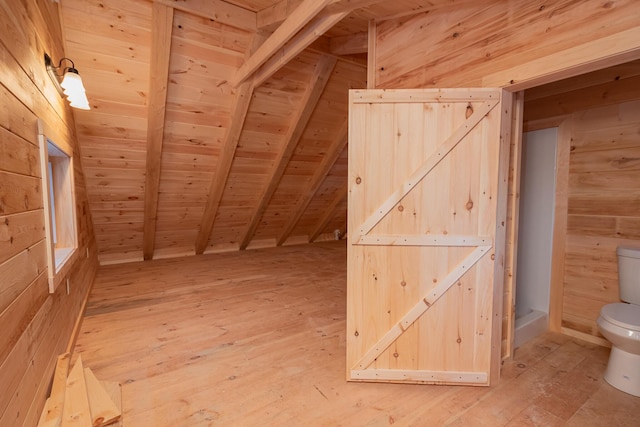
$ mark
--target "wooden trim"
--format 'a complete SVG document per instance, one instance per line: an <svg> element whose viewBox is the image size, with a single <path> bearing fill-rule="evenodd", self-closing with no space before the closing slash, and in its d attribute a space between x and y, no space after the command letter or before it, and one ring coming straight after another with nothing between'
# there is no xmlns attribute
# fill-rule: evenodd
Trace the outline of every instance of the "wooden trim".
<svg viewBox="0 0 640 427"><path fill-rule="evenodd" d="M422 235L368 235L360 237L358 241L353 244L360 245L387 246L446 246L465 247L487 245L491 245L492 241L491 237L452 235L432 235L428 234Z"/></svg>
<svg viewBox="0 0 640 427"><path fill-rule="evenodd" d="M238 70L230 82L233 87L237 87L248 78L263 64L280 49L297 33L318 14L326 5L329 0L304 0L285 20L274 32Z"/></svg>
<svg viewBox="0 0 640 427"><path fill-rule="evenodd" d="M500 378L502 331L504 292L505 256L505 242L507 226L507 207L509 183L509 164L512 129L513 109L514 105L512 93L503 90L501 94L502 102L499 110L500 118L500 135L498 175L498 186L497 190L494 256L494 264L492 306L491 339L490 384L495 384Z"/></svg>
<svg viewBox="0 0 640 427"><path fill-rule="evenodd" d="M423 298L388 331L376 344L371 347L356 364L353 368L366 369L394 342L421 316L454 284L484 256L491 249L491 245L479 246L458 264L456 268L454 269L433 288L429 290L428 294Z"/></svg>
<svg viewBox="0 0 640 427"><path fill-rule="evenodd" d="M435 88L421 91L412 89L395 89L389 90L383 89L355 90L351 92L351 100L352 104L393 103L453 102L460 102L461 100L476 101L489 101L500 102L500 91L493 88L475 88L471 89L457 88L449 89Z"/></svg>
<svg viewBox="0 0 640 427"><path fill-rule="evenodd" d="M505 244L509 246L509 250L505 255L505 292L508 296L509 303L503 310L507 317L507 330L502 332L502 336L506 341L505 351L502 355L503 359L513 357L514 353L515 325L515 294L516 288L518 236L521 170L523 122L524 104L524 91L515 94L513 113L511 124L512 129L511 138L510 166L511 172L511 179L509 183L511 197L508 201L507 209L511 214L511 221L507 213L507 235Z"/></svg>
<svg viewBox="0 0 640 427"><path fill-rule="evenodd" d="M308 47L319 38L327 31L344 18L348 13L344 12L338 14L323 16L314 21L314 23L301 31L297 34L283 47L267 61L264 64L254 75L254 85L259 86L288 63L301 52Z"/></svg>
<svg viewBox="0 0 640 427"><path fill-rule="evenodd" d="M51 183L47 172L48 154L48 142L46 137L41 131L38 136L40 157L40 162L42 173L42 179L43 205L46 245L46 256L48 268L49 293L55 292L55 288L54 281L56 269L55 253L53 239L50 237L53 236L53 221L51 211L51 204L49 198Z"/></svg>
<svg viewBox="0 0 640 427"><path fill-rule="evenodd" d="M367 64L367 89L376 89L376 77L377 73L376 66L376 62L377 30L377 25L375 20L370 20L368 24L368 41Z"/></svg>
<svg viewBox="0 0 640 427"><path fill-rule="evenodd" d="M278 154L273 167L267 179L268 184L263 190L258 203L252 213L245 233L240 245L240 249L246 249L258 226L259 221L267 207L268 203L278 186L288 163L295 149L328 82L336 63L336 59L331 56L322 56L315 68L314 73L302 99L302 105L294 116L292 125L289 129L282 148Z"/></svg>
<svg viewBox="0 0 640 427"><path fill-rule="evenodd" d="M144 211L143 256L146 261L153 258L157 217L157 210L161 168L162 148L164 133L169 67L174 9L162 4L154 3L152 15L152 32L148 111L147 132L147 145L145 191Z"/></svg>
<svg viewBox="0 0 640 427"><path fill-rule="evenodd" d="M545 56L486 76L482 80L482 87L503 87L513 91L518 91L553 82L566 78L612 66L640 58L640 27L635 27L630 29Z"/></svg>
<svg viewBox="0 0 640 427"><path fill-rule="evenodd" d="M341 129L335 142L325 155L321 163L315 170L314 174L308 187L301 195L297 202L293 212L283 230L277 240L276 244L280 246L286 241L316 194L319 190L327 175L340 156L347 144L348 123L345 123Z"/></svg>
<svg viewBox="0 0 640 427"><path fill-rule="evenodd" d="M495 106L499 104L499 99L484 103L466 119L466 121L449 136L419 168L395 191L365 220L359 228L360 235L365 235L369 233L377 223L389 213L394 207L398 203L414 188L419 184L429 172L439 164L441 160L445 158L467 134L473 130ZM353 95L358 96L358 92L352 92ZM367 98L363 96L359 98Z"/></svg>
<svg viewBox="0 0 640 427"><path fill-rule="evenodd" d="M72 353L76 343L82 324L86 310L88 302L93 286L95 280L94 276L92 283L88 288L85 296L83 299L82 305L75 321L74 326L68 341L66 349L66 353Z"/></svg>
<svg viewBox="0 0 640 427"><path fill-rule="evenodd" d="M457 385L468 384L487 385L488 373L484 372L437 371L417 370L368 369L365 370L351 370L351 380L373 381L414 381L418 382L443 384L449 383Z"/></svg>
<svg viewBox="0 0 640 427"><path fill-rule="evenodd" d="M198 16L213 20L233 27L249 31L256 31L257 27L256 22L256 13L223 0L153 0L154 2Z"/></svg>
<svg viewBox="0 0 640 427"><path fill-rule="evenodd" d="M609 348L611 347L611 343L606 339L589 334L577 331L576 330L564 327L560 327L560 332L565 335L576 338L594 344L604 347Z"/></svg>
<svg viewBox="0 0 640 427"><path fill-rule="evenodd" d="M569 115L563 115L559 116L531 121L525 121L523 125L523 131L527 132L549 128L558 127L566 120L571 116Z"/></svg>
<svg viewBox="0 0 640 427"><path fill-rule="evenodd" d="M554 223L552 241L551 268L550 300L549 307L549 329L556 332L561 331L562 322L564 284L564 272L566 237L568 216L568 202L569 168L571 144L572 123L569 119L561 123L558 129L556 160L556 172L554 214Z"/></svg>
<svg viewBox="0 0 640 427"><path fill-rule="evenodd" d="M313 231L309 237L309 243L314 242L320 235L329 222L335 217L335 212L338 206L347 198L348 190L346 185L339 190L331 203L327 208L323 216L314 227ZM346 223L346 216L345 221Z"/></svg>
<svg viewBox="0 0 640 427"><path fill-rule="evenodd" d="M226 186L238 143L243 129L255 87L253 80L244 82L236 91L231 110L232 122L226 133L221 152L210 185L206 204L200 224L195 244L195 254L203 254L208 243L212 231L224 190ZM246 54L250 55L263 41L263 37L256 33L252 41L252 46Z"/></svg>

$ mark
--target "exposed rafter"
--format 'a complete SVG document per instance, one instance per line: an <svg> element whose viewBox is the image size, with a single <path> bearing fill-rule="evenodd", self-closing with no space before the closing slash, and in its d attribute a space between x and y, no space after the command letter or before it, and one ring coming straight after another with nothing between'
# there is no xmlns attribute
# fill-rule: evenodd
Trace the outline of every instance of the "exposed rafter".
<svg viewBox="0 0 640 427"><path fill-rule="evenodd" d="M232 4L222 0L153 0L154 2L196 15L210 19L237 28L249 31L256 31L256 13Z"/></svg>
<svg viewBox="0 0 640 427"><path fill-rule="evenodd" d="M313 199L333 166L340 156L347 144L348 123L346 121L339 133L337 138L332 145L315 171L310 183L305 189L295 205L293 212L283 230L277 240L277 245L282 245L287 239Z"/></svg>
<svg viewBox="0 0 640 427"><path fill-rule="evenodd" d="M294 36L277 54L272 56L254 75L254 80L257 87L264 82L301 52L309 46L348 14L348 12L342 12L336 14L319 17L307 27Z"/></svg>
<svg viewBox="0 0 640 427"><path fill-rule="evenodd" d="M322 218L317 223L309 237L309 241L310 243L316 240L331 220L335 218L337 209L340 204L347 198L348 191L347 184L346 186L341 187L331 203L327 208ZM346 214L345 216L345 224L346 222Z"/></svg>
<svg viewBox="0 0 640 427"><path fill-rule="evenodd" d="M168 79L174 8L154 2L152 14L152 34L149 88L148 99L147 144L145 189L143 243L143 256L145 260L152 259L154 250L157 218L157 210L160 181L161 162L164 133Z"/></svg>
<svg viewBox="0 0 640 427"><path fill-rule="evenodd" d="M254 88L253 79L245 82L236 90L231 113L231 124L226 133L222 148L210 186L207 201L196 240L195 247L196 254L202 254L206 247L214 225L215 220L232 164L249 108ZM252 45L248 52L248 57L264 39L256 33L253 40Z"/></svg>
<svg viewBox="0 0 640 427"><path fill-rule="evenodd" d="M281 1L258 12L256 18L256 24L258 29L268 31L272 30L278 25L285 21L290 14L299 6L302 0L281 0ZM343 12L350 12L355 9L370 6L383 0L330 0L323 14L333 14Z"/></svg>
<svg viewBox="0 0 640 427"><path fill-rule="evenodd" d="M278 155L267 181L267 185L263 190L258 203L251 214L248 226L240 245L240 249L246 249L258 226L259 221L267 207L268 203L276 190L287 165L302 135L332 73L336 63L336 58L331 56L322 56L315 68L313 76L303 96L301 107L294 115L293 123L286 135L284 144Z"/></svg>
<svg viewBox="0 0 640 427"><path fill-rule="evenodd" d="M231 81L232 86L236 87L249 77L274 54L281 48L297 33L308 23L323 10L329 0L304 0L242 66Z"/></svg>
<svg viewBox="0 0 640 427"><path fill-rule="evenodd" d="M282 22L266 42L258 50L238 71L230 83L235 87L254 73L259 74L256 78L256 86L262 83L294 57L321 36L355 9L381 2L383 0L304 0L300 2L296 0L284 0L269 10L276 16L267 26L271 27L278 22ZM264 14L258 13L258 19L265 18Z"/></svg>

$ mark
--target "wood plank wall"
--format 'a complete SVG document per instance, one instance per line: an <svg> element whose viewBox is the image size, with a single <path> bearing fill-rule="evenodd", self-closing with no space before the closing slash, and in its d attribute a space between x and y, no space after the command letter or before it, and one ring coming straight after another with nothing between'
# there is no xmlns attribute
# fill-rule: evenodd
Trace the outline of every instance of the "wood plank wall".
<svg viewBox="0 0 640 427"><path fill-rule="evenodd" d="M416 15L380 22L376 29L375 81L378 88L455 87L502 87L526 81L540 80L550 73L579 64L584 64L584 72L602 68L603 54L611 57L627 55L620 63L640 58L640 16L636 0L601 1L597 0L560 0L549 2L542 0L507 0L424 12ZM602 41L612 49L605 52Z"/></svg>
<svg viewBox="0 0 640 427"><path fill-rule="evenodd" d="M570 77L562 68L584 72L638 58L640 54L640 38L636 35L640 27L640 17L635 0L620 0L615 2L559 0L552 3L536 0L510 0L491 4L484 3L455 8L430 11L376 23L375 56L369 61L374 70L372 74L377 88L466 87L498 86L522 89L533 86L535 82L548 82L550 73L564 77ZM593 328L573 319L562 320L566 330L594 333ZM505 307L512 303L510 290L505 289ZM599 46L606 40L613 51L605 52ZM510 331L506 327L503 338L507 339ZM588 301L573 300L580 306ZM582 227L574 221L572 227ZM507 356L509 348L503 345ZM589 316L595 311L592 306Z"/></svg>
<svg viewBox="0 0 640 427"><path fill-rule="evenodd" d="M57 4L46 0L0 0L0 130L0 326L0 426L35 426L47 393L57 354L66 350L97 269L97 253L76 140L72 113L47 76L43 59L45 51L56 60L64 56ZM73 264L65 268L61 281L70 283L70 294L60 285L54 295L48 292L42 185L39 158L37 118L43 120L53 141L65 142L74 147L75 163L76 205L79 235L79 248Z"/></svg>

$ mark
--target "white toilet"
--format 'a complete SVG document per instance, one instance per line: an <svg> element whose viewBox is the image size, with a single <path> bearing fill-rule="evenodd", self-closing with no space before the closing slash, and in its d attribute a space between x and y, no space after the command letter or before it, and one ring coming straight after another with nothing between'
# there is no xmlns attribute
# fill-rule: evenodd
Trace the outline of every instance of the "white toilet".
<svg viewBox="0 0 640 427"><path fill-rule="evenodd" d="M620 298L627 303L612 303L602 307L597 323L603 336L612 343L612 347L607 368L604 377L606 381L614 387L629 394L640 397L640 248L617 247Z"/></svg>

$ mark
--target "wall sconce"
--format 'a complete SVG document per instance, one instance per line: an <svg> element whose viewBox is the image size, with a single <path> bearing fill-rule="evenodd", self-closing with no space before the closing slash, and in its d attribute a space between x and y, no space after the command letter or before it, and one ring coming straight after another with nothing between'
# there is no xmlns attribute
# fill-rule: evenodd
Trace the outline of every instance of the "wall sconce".
<svg viewBox="0 0 640 427"><path fill-rule="evenodd" d="M45 53L44 59L47 72L59 93L67 97L71 107L86 110L90 109L89 104L82 81L73 61L66 57L61 59L57 66L55 66L50 56ZM70 67L62 66L63 61L68 61L71 65ZM62 83L58 80L62 76ZM61 70L60 74L57 70Z"/></svg>

